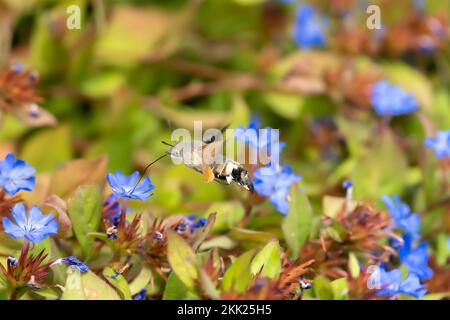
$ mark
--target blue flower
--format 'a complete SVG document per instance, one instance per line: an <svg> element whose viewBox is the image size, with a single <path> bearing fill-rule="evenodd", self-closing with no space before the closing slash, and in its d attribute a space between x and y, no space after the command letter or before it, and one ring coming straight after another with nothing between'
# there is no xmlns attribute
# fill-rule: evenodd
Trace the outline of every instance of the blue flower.
<svg viewBox="0 0 450 320"><path fill-rule="evenodd" d="M32 175L35 173L35 169L30 166L25 162L23 160L15 159L14 155L10 153L6 157L3 161L0 161L0 186L2 186L5 192L12 196L16 194L20 190L32 191L35 185L35 177Z"/></svg>
<svg viewBox="0 0 450 320"><path fill-rule="evenodd" d="M400 261L408 267L409 272L417 275L421 280L425 280L430 278L433 274L432 269L428 267L428 245L424 242L420 244L415 248L412 247L412 239L408 234L403 237L404 242L403 246L399 249L399 253Z"/></svg>
<svg viewBox="0 0 450 320"><path fill-rule="evenodd" d="M389 212L391 217L394 221L395 225L403 230L408 234L414 239L419 239L420 237L419 233L420 225L420 216L416 213L412 213L409 206L401 202L398 195L395 195L391 198L383 195L382 200L385 204Z"/></svg>
<svg viewBox="0 0 450 320"><path fill-rule="evenodd" d="M201 228L205 226L207 221L207 219L203 218L197 218L196 214L192 214L183 219L178 225L177 224L176 231L182 233L189 229L192 234L199 228Z"/></svg>
<svg viewBox="0 0 450 320"><path fill-rule="evenodd" d="M429 138L425 139L424 144L427 148L433 149L436 155L439 159L443 159L447 157L450 157L450 130L446 130L448 131L438 131L435 138Z"/></svg>
<svg viewBox="0 0 450 320"><path fill-rule="evenodd" d="M415 111L418 107L418 103L414 96L410 93L404 90L399 86L394 85L385 80L381 80L374 85L371 96L371 102L374 107L377 114L382 116L387 115L391 115L393 116L407 114Z"/></svg>
<svg viewBox="0 0 450 320"><path fill-rule="evenodd" d="M421 12L425 10L426 6L426 0L413 0L412 2L413 6L416 10L421 11Z"/></svg>
<svg viewBox="0 0 450 320"><path fill-rule="evenodd" d="M293 173L290 166L286 166L283 168L276 168L273 166L267 166L269 167L260 168L255 171L253 183L256 192L261 195L269 197L270 201L281 214L287 215L289 210L288 197L291 185L301 180L301 176Z"/></svg>
<svg viewBox="0 0 450 320"><path fill-rule="evenodd" d="M16 224L15 224L6 217L3 218L3 225L5 233L16 239L24 237L30 241L36 244L49 236L57 234L58 227L58 223L51 214L43 215L40 209L36 206L32 206L27 217L26 209L22 203L17 203L12 209L12 214Z"/></svg>
<svg viewBox="0 0 450 320"><path fill-rule="evenodd" d="M411 273L402 281L402 273L400 269L395 269L388 272L382 267L380 270L380 285L381 289L377 293L378 296L385 295L390 296L400 294L406 295L418 298L422 298L426 293L427 291L423 284L421 284L419 277L416 275Z"/></svg>
<svg viewBox="0 0 450 320"><path fill-rule="evenodd" d="M77 258L73 256L68 256L70 257L63 258L62 257L61 262L69 266L73 267L77 269L82 273L88 272L89 271L89 267L84 263L82 262Z"/></svg>
<svg viewBox="0 0 450 320"><path fill-rule="evenodd" d="M11 70L12 71L16 73L21 73L25 70L24 69L23 65L18 63L13 63L15 64L12 64L10 68Z"/></svg>
<svg viewBox="0 0 450 320"><path fill-rule="evenodd" d="M279 131L275 130L272 128L268 127L261 129L260 126L260 119L258 115L253 115L250 123L246 129L242 126L235 129L234 134L235 139L249 145L257 151L265 150L269 153L273 150L278 153L284 148L285 144L279 141Z"/></svg>
<svg viewBox="0 0 450 320"><path fill-rule="evenodd" d="M144 288L145 289L141 289L133 298L133 300L144 300L146 296L147 292L148 291Z"/></svg>
<svg viewBox="0 0 450 320"><path fill-rule="evenodd" d="M347 189L352 187L353 185L353 183L349 180L345 180L342 185L344 189Z"/></svg>
<svg viewBox="0 0 450 320"><path fill-rule="evenodd" d="M308 5L300 5L297 9L295 21L293 29L293 35L294 39L298 46L305 49L325 46L326 42L326 34L325 34L328 23L324 17L319 15L312 6Z"/></svg>
<svg viewBox="0 0 450 320"><path fill-rule="evenodd" d="M154 194L149 192L155 188L150 179L146 177L136 186L139 179L139 172L135 171L131 176L125 176L122 172L118 171L114 174L108 174L106 178L112 190L117 196L125 198L134 199L138 199L142 201L147 199Z"/></svg>

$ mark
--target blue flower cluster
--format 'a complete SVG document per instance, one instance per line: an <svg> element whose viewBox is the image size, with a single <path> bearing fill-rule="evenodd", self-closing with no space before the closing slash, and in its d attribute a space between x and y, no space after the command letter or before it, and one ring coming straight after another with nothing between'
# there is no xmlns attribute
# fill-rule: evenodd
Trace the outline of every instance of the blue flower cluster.
<svg viewBox="0 0 450 320"><path fill-rule="evenodd" d="M430 278L433 274L432 270L428 265L428 246L425 242L420 243L416 246L413 246L413 240L420 240L420 216L416 213L411 213L410 207L406 204L402 203L397 195L393 195L393 199L383 195L382 199L385 204L396 227L403 231L403 244L398 241L393 241L398 250L398 254L401 263L407 267L409 273L405 279L403 279L401 269L396 269L386 272L382 266L381 275L381 285L382 289L377 293L380 295L393 295L400 294L409 295L417 298L421 298L428 292L422 282L423 281Z"/></svg>
<svg viewBox="0 0 450 320"><path fill-rule="evenodd" d="M327 41L326 34L328 26L328 22L326 18L317 13L315 9L311 5L302 4L297 8L295 21L293 29L293 36L296 43L300 48L309 49L319 47L324 47Z"/></svg>
<svg viewBox="0 0 450 320"><path fill-rule="evenodd" d="M385 204L389 212L389 213L395 224L395 226L403 230L407 234L416 239L420 239L420 218L419 214L415 213L411 213L410 207L406 204L402 203L398 195L394 195L392 198L385 196L382 197L382 200Z"/></svg>
<svg viewBox="0 0 450 320"><path fill-rule="evenodd" d="M413 95L400 87L401 86L394 85L384 79L374 84L371 96L371 102L374 107L377 114L381 116L391 115L392 116L402 115L414 112L418 108L419 104Z"/></svg>
<svg viewBox="0 0 450 320"><path fill-rule="evenodd" d="M434 150L435 154L439 159L443 159L449 157L450 157L450 130L446 130L448 131L441 131L437 132L436 137L432 138L429 138L425 139L424 144L427 147Z"/></svg>
<svg viewBox="0 0 450 320"><path fill-rule="evenodd" d="M410 273L404 280L401 269L395 269L390 271L386 271L382 266L380 272L380 285L381 289L376 294L381 296L384 295L390 296L394 295L401 294L412 296L417 298L421 298L425 295L427 290L425 288L421 283L419 277L413 273Z"/></svg>
<svg viewBox="0 0 450 320"><path fill-rule="evenodd" d="M428 266L428 247L427 243L423 242L419 244L415 247L413 247L413 240L410 235L403 235L404 244L398 251L400 261L408 267L409 272L417 275L420 280L427 280L433 275L433 271Z"/></svg>
<svg viewBox="0 0 450 320"><path fill-rule="evenodd" d="M288 197L291 185L301 180L301 176L292 172L291 166L280 167L270 163L268 166L260 168L254 171L253 183L255 191L262 196L269 197L270 201L280 213L284 215L288 214L289 208ZM279 141L279 133L270 127L264 128L263 133L260 135L260 118L253 114L252 119L247 128L241 126L236 129L234 135L236 139L249 145L258 151L264 150L271 154L275 153L278 155L284 147L285 143Z"/></svg>
<svg viewBox="0 0 450 320"><path fill-rule="evenodd" d="M49 236L57 234L58 228L58 223L51 214L47 215L43 215L39 207L33 205L28 213L23 203L17 203L12 208L12 216L15 222L11 221L8 217L4 217L2 221L4 232L15 239L24 238L36 244ZM15 158L13 154L8 154L3 161L0 161L0 186L8 195L13 196L21 190L32 191L35 185L34 168L28 165L25 161Z"/></svg>

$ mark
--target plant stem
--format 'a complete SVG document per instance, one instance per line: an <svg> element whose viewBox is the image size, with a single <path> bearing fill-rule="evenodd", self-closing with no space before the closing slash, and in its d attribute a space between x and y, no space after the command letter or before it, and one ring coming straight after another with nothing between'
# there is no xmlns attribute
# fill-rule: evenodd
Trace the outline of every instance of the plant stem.
<svg viewBox="0 0 450 320"><path fill-rule="evenodd" d="M11 293L10 300L17 300L17 289L13 289Z"/></svg>

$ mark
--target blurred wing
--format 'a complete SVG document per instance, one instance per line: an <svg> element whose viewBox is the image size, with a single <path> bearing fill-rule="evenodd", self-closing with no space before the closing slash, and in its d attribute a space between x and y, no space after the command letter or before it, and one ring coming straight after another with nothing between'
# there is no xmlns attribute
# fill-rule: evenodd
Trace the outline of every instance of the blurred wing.
<svg viewBox="0 0 450 320"><path fill-rule="evenodd" d="M202 165L203 181L207 183L208 183L214 180L215 178L215 176L212 170L207 164L203 163Z"/></svg>

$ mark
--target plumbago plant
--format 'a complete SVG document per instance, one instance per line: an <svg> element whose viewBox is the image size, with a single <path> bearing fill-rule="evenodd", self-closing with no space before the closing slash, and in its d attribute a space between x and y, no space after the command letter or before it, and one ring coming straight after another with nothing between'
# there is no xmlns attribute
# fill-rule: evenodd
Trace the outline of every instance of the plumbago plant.
<svg viewBox="0 0 450 320"><path fill-rule="evenodd" d="M433 271L428 265L428 245L421 240L420 228L421 218L396 196L381 196L385 208L377 208L368 203L353 199L353 183L347 180L341 185L346 191L346 197L325 196L321 221L314 221L313 209L304 191L299 185L301 177L288 166L279 166L263 176L260 165L254 165L254 185L256 193L248 198L247 211L240 219L245 226L253 209L267 199L283 217L281 242L275 235L255 229L235 228L230 232L242 244L227 252L214 245L222 236L214 231L218 212L211 212L201 217L195 214L170 216L166 218L154 217L151 212L151 199L158 190L149 177L140 178L139 171L128 175L119 171L106 174L106 158L75 161L66 165L51 177L44 200L39 207L26 200L26 193L36 191L36 169L9 153L0 163L2 262L0 266L1 293L4 298L15 299L148 299L298 299L315 297L321 299L378 299L405 296L422 299L427 293L425 282L433 276ZM280 152L284 144L256 136L259 141L245 140L245 131L260 127L259 119L255 118L248 127L237 130L236 138L256 149L271 145L272 152ZM137 211L130 207L133 201L144 202L148 200L149 206ZM426 145L435 148L436 140L426 140ZM75 169L80 175L72 175ZM443 150L436 149L440 156Z"/></svg>
<svg viewBox="0 0 450 320"><path fill-rule="evenodd" d="M81 29L67 29L67 3L59 1L0 1L0 207L0 299L55 300L269 299L290 300L323 299L448 299L450 295L449 241L450 217L450 125L448 88L450 20L440 1L380 1L382 28L369 30L361 1L232 0L114 1L79 1ZM281 163L243 164L254 187L247 191L234 184L204 183L198 172L163 159L146 170L149 162L168 149L159 142L167 139L172 127L190 128L197 119L205 128L221 128L228 124L235 129L232 138L246 154L268 152ZM24 61L40 73L29 70L17 61Z"/></svg>

